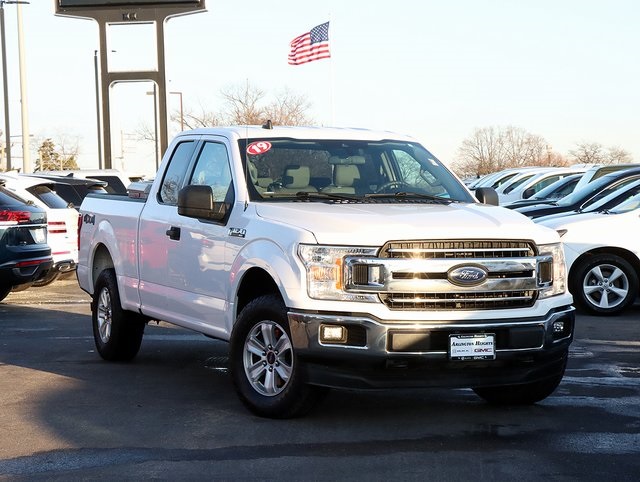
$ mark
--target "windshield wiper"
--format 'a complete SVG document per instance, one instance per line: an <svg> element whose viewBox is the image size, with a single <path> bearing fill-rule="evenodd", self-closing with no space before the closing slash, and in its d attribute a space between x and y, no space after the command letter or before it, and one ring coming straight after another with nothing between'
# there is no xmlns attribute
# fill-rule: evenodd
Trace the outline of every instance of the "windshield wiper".
<svg viewBox="0 0 640 482"><path fill-rule="evenodd" d="M446 205L457 201L453 199L427 194L401 191L402 192L388 193L373 193L365 194L364 197L368 199L416 199L432 201L438 203Z"/></svg>
<svg viewBox="0 0 640 482"><path fill-rule="evenodd" d="M361 199L357 196L337 193L319 192L312 192L300 191L295 193L296 199L301 200L325 200L348 201L355 201Z"/></svg>

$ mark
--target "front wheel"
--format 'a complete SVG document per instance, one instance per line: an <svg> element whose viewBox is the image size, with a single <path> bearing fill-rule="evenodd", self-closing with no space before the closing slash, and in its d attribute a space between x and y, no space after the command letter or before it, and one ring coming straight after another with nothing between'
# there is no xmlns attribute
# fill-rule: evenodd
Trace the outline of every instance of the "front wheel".
<svg viewBox="0 0 640 482"><path fill-rule="evenodd" d="M115 272L112 268L101 272L97 280L92 302L92 320L94 340L98 352L103 359L111 361L130 361L136 356L141 345L146 320L136 313L124 310L121 306Z"/></svg>
<svg viewBox="0 0 640 482"><path fill-rule="evenodd" d="M638 275L633 267L623 258L614 254L599 254L583 260L572 270L571 289L576 305L584 311L599 315L615 315L620 313L634 301L638 294Z"/></svg>
<svg viewBox="0 0 640 482"><path fill-rule="evenodd" d="M292 344L286 309L281 299L273 295L266 295L255 299L245 306L239 316L231 338L230 353L231 375L240 399L252 412L260 416L274 418L289 418L302 415L312 408L318 388L306 384L302 378L300 361L297 357Z"/></svg>
<svg viewBox="0 0 640 482"><path fill-rule="evenodd" d="M476 394L491 404L500 405L530 405L538 402L548 397L556 390L563 378L567 361L566 356L560 373L548 378L534 382L516 385L509 385L490 387L478 387L473 389Z"/></svg>

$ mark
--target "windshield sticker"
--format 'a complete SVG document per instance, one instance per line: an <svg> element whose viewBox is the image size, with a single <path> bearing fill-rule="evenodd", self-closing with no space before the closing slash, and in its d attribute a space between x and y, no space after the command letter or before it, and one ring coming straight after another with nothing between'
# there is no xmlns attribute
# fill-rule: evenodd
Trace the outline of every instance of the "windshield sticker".
<svg viewBox="0 0 640 482"><path fill-rule="evenodd" d="M246 150L249 155L258 155L263 154L269 151L272 146L270 142L264 141L259 141L251 143Z"/></svg>

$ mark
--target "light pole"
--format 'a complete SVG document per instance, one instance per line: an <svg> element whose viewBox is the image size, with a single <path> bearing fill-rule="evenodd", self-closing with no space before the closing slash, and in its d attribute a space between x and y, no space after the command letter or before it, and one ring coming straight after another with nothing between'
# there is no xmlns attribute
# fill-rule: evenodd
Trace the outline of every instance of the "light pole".
<svg viewBox="0 0 640 482"><path fill-rule="evenodd" d="M7 162L6 167L7 170L11 170L11 153L10 130L10 121L8 99L8 90L6 52L5 30L4 11L4 0L0 0L0 13L1 41L3 80L4 103L5 131L5 150Z"/></svg>
<svg viewBox="0 0 640 482"><path fill-rule="evenodd" d="M153 92L147 92L147 95L153 95L154 117L154 139L155 161L156 172L159 165L159 160L160 154L159 156L158 135L158 118L157 95L157 85L154 81L153 86Z"/></svg>
<svg viewBox="0 0 640 482"><path fill-rule="evenodd" d="M98 50L94 50L94 63L95 85L96 108L97 122L97 139L98 161L98 168L103 170L102 143L101 115L100 104L100 93L99 80L98 57Z"/></svg>
<svg viewBox="0 0 640 482"><path fill-rule="evenodd" d="M27 4L30 2L22 1L14 1L17 5L17 25L18 39L19 61L19 68L21 111L22 137L23 165L22 173L32 173L30 153L30 146L29 123L27 94L26 77L26 66L22 14L22 4Z"/></svg>
<svg viewBox="0 0 640 482"><path fill-rule="evenodd" d="M184 124L183 103L183 93L181 92L177 92L173 91L175 92L168 92L171 94L179 95L180 111L180 119L181 131L184 131Z"/></svg>
<svg viewBox="0 0 640 482"><path fill-rule="evenodd" d="M4 4L27 4L30 2L19 0L0 0L0 38L2 58L3 82L4 107L5 127L5 150L7 162L6 167L8 171L12 168L11 161L10 120L9 109L8 82L7 77L6 42L4 8Z"/></svg>

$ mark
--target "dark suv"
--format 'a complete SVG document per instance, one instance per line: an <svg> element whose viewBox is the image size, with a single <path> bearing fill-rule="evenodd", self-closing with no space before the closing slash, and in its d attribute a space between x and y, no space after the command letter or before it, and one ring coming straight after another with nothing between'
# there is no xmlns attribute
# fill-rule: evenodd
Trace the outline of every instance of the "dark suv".
<svg viewBox="0 0 640 482"><path fill-rule="evenodd" d="M106 189L107 182L95 179L90 179L78 178L70 176L62 176L36 172L33 174L28 174L28 176L35 177L48 180L53 186L53 190L62 198L74 207L79 208L85 196L90 193L100 193L104 194L108 192Z"/></svg>
<svg viewBox="0 0 640 482"><path fill-rule="evenodd" d="M4 188L4 183L0 180L0 302L14 289L27 287L47 274L53 263L50 248L47 244L47 225L46 212L42 209L26 202L12 192Z"/></svg>

